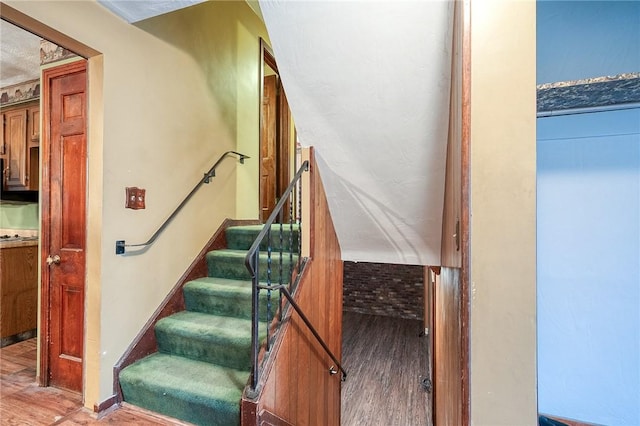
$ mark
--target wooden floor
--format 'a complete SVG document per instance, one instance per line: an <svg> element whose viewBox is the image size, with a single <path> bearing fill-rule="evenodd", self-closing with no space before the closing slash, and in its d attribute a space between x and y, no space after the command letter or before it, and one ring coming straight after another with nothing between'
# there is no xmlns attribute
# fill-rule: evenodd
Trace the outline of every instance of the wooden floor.
<svg viewBox="0 0 640 426"><path fill-rule="evenodd" d="M26 426L53 425L75 426L80 425L129 425L133 426L156 425L185 425L127 405L109 413L98 420L92 412L82 407L81 398L79 394L49 387L45 388L36 385L36 338L21 342L0 349L0 425L22 425Z"/></svg>
<svg viewBox="0 0 640 426"><path fill-rule="evenodd" d="M347 380L343 383L341 421L343 426L361 426L390 425L417 426L432 425L430 415L431 407L430 395L421 388L420 381L426 373L426 340L418 336L423 327L419 321L367 315L345 312L343 322L343 364L348 373ZM59 389L39 387L36 383L36 338L0 349L0 425L62 425L66 426L111 424L140 426L147 425L185 425L126 404L98 419L92 412L82 407L80 395Z"/></svg>
<svg viewBox="0 0 640 426"><path fill-rule="evenodd" d="M422 330L422 323L418 321L345 312L343 319L343 365L348 374L342 388L342 401L341 422L342 426L362 426L388 425L417 426L432 425L430 394L424 391L421 385L421 380L427 373L427 358L426 339L418 336Z"/></svg>

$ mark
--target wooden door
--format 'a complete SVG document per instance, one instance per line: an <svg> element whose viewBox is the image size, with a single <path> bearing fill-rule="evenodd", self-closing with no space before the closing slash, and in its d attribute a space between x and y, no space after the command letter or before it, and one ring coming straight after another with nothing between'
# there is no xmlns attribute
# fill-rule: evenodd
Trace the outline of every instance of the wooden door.
<svg viewBox="0 0 640 426"><path fill-rule="evenodd" d="M262 55L261 70L262 85L261 89L260 146L260 220L266 221L289 183L290 170L291 118L288 102L278 72L278 68L272 51L262 38L260 42ZM285 204L282 218L285 222L289 220L289 205Z"/></svg>
<svg viewBox="0 0 640 426"><path fill-rule="evenodd" d="M43 71L43 116L44 122L42 194L43 209L42 240L43 279L42 286L43 322L45 326L41 333L43 351L40 361L46 363L41 370L45 384L77 391L82 389L84 323L86 224L85 216L86 196L86 60Z"/></svg>
<svg viewBox="0 0 640 426"><path fill-rule="evenodd" d="M260 201L261 221L266 221L276 205L276 200L278 195L277 164L277 111L278 75L264 76L263 89L262 106L260 156L261 160L260 167Z"/></svg>

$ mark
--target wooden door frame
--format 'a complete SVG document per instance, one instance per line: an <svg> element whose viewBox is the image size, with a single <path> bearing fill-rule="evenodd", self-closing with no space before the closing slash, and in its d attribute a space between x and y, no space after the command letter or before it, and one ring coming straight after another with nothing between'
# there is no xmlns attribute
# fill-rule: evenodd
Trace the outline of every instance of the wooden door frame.
<svg viewBox="0 0 640 426"><path fill-rule="evenodd" d="M471 403L470 390L470 258L470 172L471 126L471 0L463 0L460 5L462 26L460 30L462 55L461 86L462 93L461 98L462 107L461 116L461 202L460 241L462 262L461 277L461 359L462 420L464 424L471 424L471 418L470 407Z"/></svg>
<svg viewBox="0 0 640 426"><path fill-rule="evenodd" d="M446 164L447 168L443 214L441 266L425 272L425 285L431 285L429 278L434 277L434 288L425 288L425 312L429 312L424 321L428 324L431 320L431 348L433 374L432 415L435 424L450 421L464 425L470 424L470 280L470 183L471 67L470 0L464 0L455 3L453 24L452 81L450 115L457 118L450 122ZM454 84L459 84L454 91Z"/></svg>
<svg viewBox="0 0 640 426"><path fill-rule="evenodd" d="M50 212L51 202L49 184L50 178L48 163L51 155L50 146L51 119L50 115L51 93L49 89L53 79L70 74L82 71L88 72L88 64L86 59L82 58L76 61L44 70L41 76L42 110L41 114L42 120L41 156L42 172L40 191L41 206L40 241L41 252L40 311L40 323L38 333L40 348L39 376L37 379L40 386L48 386L50 377L49 347L50 343L51 281L50 267L45 266L49 248L51 244L51 236L49 231L51 220ZM86 324L83 324L83 348L86 338ZM82 393L84 393L84 369L85 359L83 355L83 388ZM85 261L85 270L84 285L86 294L86 258ZM86 322L87 313L83 310L83 322ZM87 223L85 215L84 227L86 230ZM85 161L85 171L87 166Z"/></svg>
<svg viewBox="0 0 640 426"><path fill-rule="evenodd" d="M275 169L276 177L276 197L280 196L289 183L290 177L290 160L291 144L290 135L291 131L290 126L291 115L289 109L282 87L278 69L274 54L270 47L264 39L260 38L259 83L259 156L261 156L262 148L263 105L264 89L265 63L275 71L278 76L279 83L278 96L276 102L276 108L277 112L276 123L277 128L276 135L276 165ZM260 177L259 179L259 198L261 197L262 191L262 185ZM262 175L260 171L262 166L260 162L259 167L258 176Z"/></svg>
<svg viewBox="0 0 640 426"><path fill-rule="evenodd" d="M99 58L102 53L77 40L72 38L61 32L0 1L0 18L22 29L76 53L80 57L86 59L87 73L87 79L89 79L91 58ZM40 355L39 353L39 371L36 380L40 386L48 386L48 363L43 370L43 360L48 360L48 348L45 342L43 342L39 336ZM39 319L39 325L41 331L44 326L48 328L48 316L42 314L43 306L44 294L40 294L39 299L40 304ZM46 146L44 134L41 134L41 149L40 155L43 156L42 148ZM43 103L41 101L41 123L46 123L42 108ZM91 145L91 136L87 133L87 146ZM88 124L91 118L90 114L87 114ZM101 62L100 61L96 68L101 68ZM38 331L40 336L45 335L40 331ZM87 208L90 202L87 198ZM86 329L84 339L86 344ZM43 176L45 172L41 166ZM41 248L45 242L41 241ZM85 312L85 320L86 322L87 312ZM100 74L97 79L102 79ZM83 394L87 390L83 388ZM86 177L89 178L89 172ZM85 263L88 264L88 258ZM91 98L90 92L88 97ZM42 179L40 183L42 186Z"/></svg>

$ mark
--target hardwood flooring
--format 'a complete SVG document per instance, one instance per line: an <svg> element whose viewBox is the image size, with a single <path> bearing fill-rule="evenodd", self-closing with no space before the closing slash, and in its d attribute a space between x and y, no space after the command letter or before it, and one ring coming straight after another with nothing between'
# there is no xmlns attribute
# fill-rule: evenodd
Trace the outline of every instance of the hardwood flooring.
<svg viewBox="0 0 640 426"><path fill-rule="evenodd" d="M81 396L76 393L50 387L39 387L36 382L36 339L34 338L0 349L0 425L38 426L43 425L82 426L89 425L118 425L139 426L156 425L173 426L187 424L168 419L125 404L118 409L110 412L98 419L94 413L82 407Z"/></svg>
<svg viewBox="0 0 640 426"><path fill-rule="evenodd" d="M381 425L414 426L432 425L431 414L431 396L421 387L421 379L427 374L427 340L423 337L419 337L422 327L421 321L411 320L344 312L343 321L343 365L349 375L342 387L341 426L372 426Z"/></svg>
<svg viewBox="0 0 640 426"><path fill-rule="evenodd" d="M420 380L426 373L426 339L418 336L423 328L420 321L345 312L343 318L343 363L348 373L347 380L343 383L341 421L342 426L374 426L378 425L419 426L431 426L431 395L422 389ZM84 408L79 394L54 388L41 388L36 383L36 338L0 349L0 425L23 425L27 426L52 425L72 426L87 425L186 425L126 404L98 419L95 414Z"/></svg>

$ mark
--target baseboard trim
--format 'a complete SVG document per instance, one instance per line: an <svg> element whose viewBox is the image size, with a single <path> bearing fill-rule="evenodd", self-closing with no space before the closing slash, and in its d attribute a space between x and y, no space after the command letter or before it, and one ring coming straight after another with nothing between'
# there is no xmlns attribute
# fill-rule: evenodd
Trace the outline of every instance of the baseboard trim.
<svg viewBox="0 0 640 426"><path fill-rule="evenodd" d="M106 399L99 403L94 404L93 410L97 415L98 419L100 418L117 408L118 402L118 398L117 394L113 394L112 396Z"/></svg>

